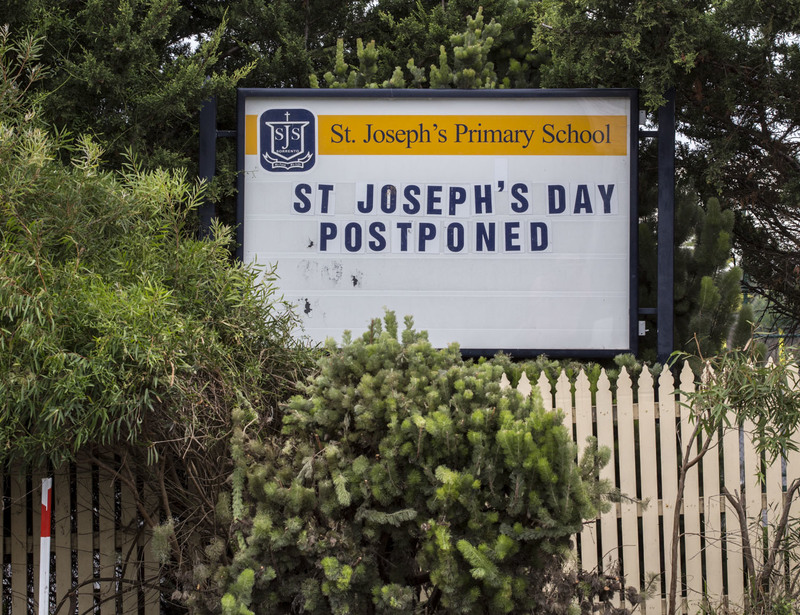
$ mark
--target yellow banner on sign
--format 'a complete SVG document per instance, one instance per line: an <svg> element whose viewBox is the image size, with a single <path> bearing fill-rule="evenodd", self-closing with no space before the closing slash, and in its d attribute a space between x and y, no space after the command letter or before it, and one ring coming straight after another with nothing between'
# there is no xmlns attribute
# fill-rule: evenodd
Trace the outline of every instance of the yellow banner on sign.
<svg viewBox="0 0 800 615"><path fill-rule="evenodd" d="M628 137L626 116L614 115L550 115L546 116L496 115L451 116L441 115L320 115L318 119L318 137L317 150L320 155L562 155L619 156L627 154Z"/></svg>
<svg viewBox="0 0 800 615"><path fill-rule="evenodd" d="M258 116L254 115L245 115L245 155L257 155L258 153L257 133L258 123Z"/></svg>

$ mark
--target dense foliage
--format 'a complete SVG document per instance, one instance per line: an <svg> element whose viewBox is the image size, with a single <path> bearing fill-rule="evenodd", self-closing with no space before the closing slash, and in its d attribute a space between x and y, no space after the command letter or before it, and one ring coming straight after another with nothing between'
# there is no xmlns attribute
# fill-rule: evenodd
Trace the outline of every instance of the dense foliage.
<svg viewBox="0 0 800 615"><path fill-rule="evenodd" d="M377 320L363 336L336 348L331 341L315 375L291 402L284 420L284 440L279 447L252 437L247 426L255 418L244 414L233 447L234 471L232 516L239 535L232 564L223 571L229 585L221 603L224 614L305 612L310 613L524 613L544 601L541 593L550 573L561 568L571 537L600 507L602 486L592 478L603 461L593 446L578 467L575 446L560 414L545 411L538 396L525 398L515 391L500 391L501 366L488 361L478 365L463 362L458 347L434 350L424 333L413 331L409 320L399 336L394 315L388 313L384 331Z"/></svg>
<svg viewBox="0 0 800 615"><path fill-rule="evenodd" d="M92 0L53 4L37 0L13 0L0 6L0 23L9 23L15 31L36 30L47 38L43 56L53 72L40 85L45 117L59 128L99 135L114 166L122 166L128 149L136 154L142 167L195 168L197 113L203 99L214 93L220 97L220 128L234 128L234 85L261 87L307 87L316 75L321 86L329 69L337 85L351 84L340 76L356 68L355 86L384 84L394 87L572 87L620 86L641 88L643 103L652 113L667 87L676 86L680 130L691 139L692 147L679 147L678 165L684 201L699 212L716 198L723 210L736 212L729 242L736 248L747 287L766 295L784 330L795 327L798 301L796 203L798 159L796 84L798 3L761 3L756 11L744 0L717 2L647 2L492 0L482 3L482 28L472 30L479 40L469 40L465 22L476 15L476 4L460 0L392 0L347 2L238 0L229 3L127 0ZM730 315L715 310L717 325L697 318L696 285L678 256L678 319L700 322L708 331L676 326L676 348L686 348L695 332L702 338L713 331L708 348L720 348L726 337L717 333ZM214 187L223 221L233 224L234 154L232 142L219 142L218 180ZM655 292L647 272L653 265L643 263L644 308ZM644 199L643 219L652 235L653 206ZM715 263L713 278L728 270L727 256ZM729 281L716 280L724 307ZM358 58L359 37L372 60ZM644 148L642 169L653 155ZM340 59L336 59L337 40L342 40Z"/></svg>
<svg viewBox="0 0 800 615"><path fill-rule="evenodd" d="M675 87L679 128L692 146L679 148L678 162L682 174L691 179L704 200L718 196L723 209L734 211L733 241L747 275L746 286L769 297L771 308L796 328L800 323L800 211L797 195L800 184L800 105L800 81L796 78L800 60L800 4L795 0L752 3L748 0L655 0L544 0L533 5L534 47L550 54L541 68L542 85L550 87L640 87L645 105L653 111L668 87Z"/></svg>
<svg viewBox="0 0 800 615"><path fill-rule="evenodd" d="M43 109L48 121L58 127L97 136L105 143L110 161L120 166L129 148L149 167L195 167L197 112L203 100L212 94L220 97L223 128L235 128L235 87L309 87L309 75L328 68L340 37L354 50L356 38L377 41L384 54L381 70L390 76L396 64L414 57L425 67L438 59L439 50L476 10L476 3L463 0L375 1L367 0L233 0L223 3L212 0L71 0L54 4L46 0L9 0L0 5L0 25L8 24L14 32L32 31L45 38L43 61L54 70L39 86L47 94ZM492 52L501 66L524 59L530 48L530 29L524 14L531 1L490 0L482 4L487 18L498 17L506 24L501 44ZM518 67L516 86L536 78L529 70L524 80Z"/></svg>
<svg viewBox="0 0 800 615"><path fill-rule="evenodd" d="M279 406L292 392L308 361L308 352L290 334L296 321L270 285L255 285L257 271L230 260L230 230L218 226L214 239L196 240L188 223L203 193L183 175L164 171L142 171L134 159L120 172L102 171L99 147L88 137L71 142L65 134L52 136L26 98L3 95L0 120L0 462L60 465L78 453L114 452L123 460L118 474L123 481L146 475L162 496L158 504L171 523L170 544L174 563L192 561L191 552L220 531L210 511L233 466L228 453L233 411L244 404L257 409L260 430L277 429ZM0 43L4 92L24 92L40 71L36 68L37 40L30 38L13 41L3 34ZM151 506L139 506L144 521L151 526L161 523ZM58 158L66 150L73 151L68 165Z"/></svg>

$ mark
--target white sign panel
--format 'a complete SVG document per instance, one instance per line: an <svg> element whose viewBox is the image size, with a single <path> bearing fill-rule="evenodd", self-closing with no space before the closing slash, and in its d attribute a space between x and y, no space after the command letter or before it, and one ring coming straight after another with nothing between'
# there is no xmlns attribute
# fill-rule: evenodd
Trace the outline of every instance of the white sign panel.
<svg viewBox="0 0 800 615"><path fill-rule="evenodd" d="M631 349L632 337L632 233L634 229L635 145L631 91L549 93L525 91L497 93L416 93L314 90L242 90L240 97L240 236L243 261L277 266L280 292L297 306L306 335L317 342L332 336L339 341L345 329L357 334L386 309L414 317L416 328L427 330L435 346L457 342L465 349L609 354Z"/></svg>

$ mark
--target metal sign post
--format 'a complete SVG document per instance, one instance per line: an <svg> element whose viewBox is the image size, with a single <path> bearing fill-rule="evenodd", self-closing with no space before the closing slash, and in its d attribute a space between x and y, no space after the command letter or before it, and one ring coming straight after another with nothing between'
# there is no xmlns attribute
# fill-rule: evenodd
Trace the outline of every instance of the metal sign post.
<svg viewBox="0 0 800 615"><path fill-rule="evenodd" d="M657 231L658 235L657 256L658 278L657 319L657 358L660 363L665 364L673 350L674 326L674 219L675 215L674 196L675 170L674 154L675 150L675 90L671 89L665 94L666 102L658 111L658 216Z"/></svg>

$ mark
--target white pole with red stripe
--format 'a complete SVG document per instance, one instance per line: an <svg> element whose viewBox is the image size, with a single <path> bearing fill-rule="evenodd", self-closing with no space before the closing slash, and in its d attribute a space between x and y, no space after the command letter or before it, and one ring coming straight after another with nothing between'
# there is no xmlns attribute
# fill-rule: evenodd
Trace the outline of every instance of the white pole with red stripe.
<svg viewBox="0 0 800 615"><path fill-rule="evenodd" d="M48 615L49 607L50 561L51 523L52 501L52 478L43 478L42 483L41 513L40 551L39 565L39 602L38 615Z"/></svg>

